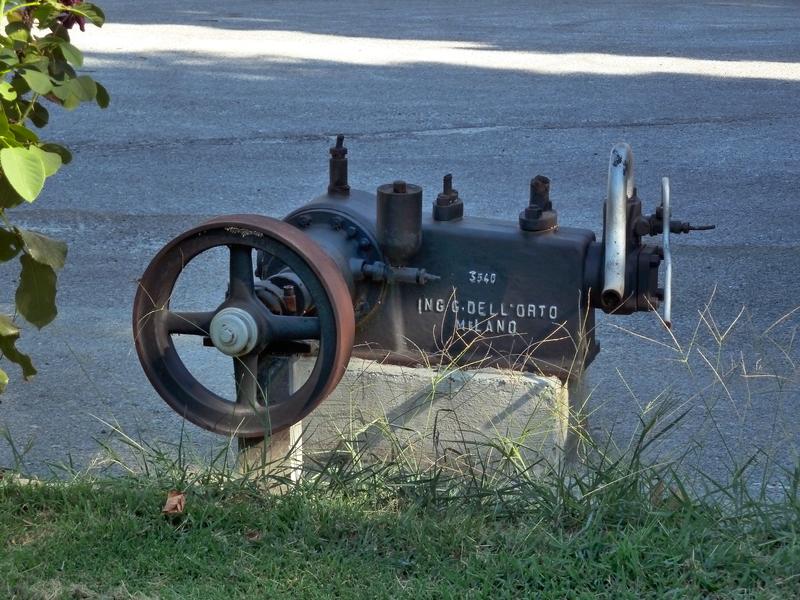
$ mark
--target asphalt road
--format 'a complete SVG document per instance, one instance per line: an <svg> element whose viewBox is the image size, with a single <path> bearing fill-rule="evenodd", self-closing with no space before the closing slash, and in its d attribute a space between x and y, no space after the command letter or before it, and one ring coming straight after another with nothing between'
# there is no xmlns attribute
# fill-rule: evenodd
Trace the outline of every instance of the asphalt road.
<svg viewBox="0 0 800 600"><path fill-rule="evenodd" d="M650 210L656 205L660 176L671 176L675 215L696 223L716 223L716 231L675 238L675 341L663 331L652 314L601 319L597 334L604 351L588 372L590 424L597 433L608 432L623 446L639 422L665 401L691 409L664 448L691 452L690 462L717 472L757 450L786 466L797 460L800 389L796 335L800 310L763 332L798 306L800 259L797 194L800 171L800 7L793 1L739 2L338 2L194 1L190 3L104 1L109 24L73 37L87 53L86 67L112 94L112 107L54 115L47 135L74 149L74 163L57 176L37 203L14 216L23 224L68 241L71 255L60 280L58 321L40 333L26 329L23 345L36 359L42 373L31 383L13 383L0 403L0 420L20 447L32 442L26 463L35 470L70 456L76 465L90 464L112 418L143 439L176 441L184 424L152 392L133 352L129 316L137 278L155 252L172 236L214 214L252 212L281 216L325 189L327 148L334 133L348 134L351 185L368 190L399 177L423 185L430 200L444 173L452 172L469 214L514 219L526 201L528 179L539 172L550 177L560 224L600 230L608 152L614 141L627 140L635 150L638 187ZM3 266L0 304L10 300L14 273ZM11 447L0 439L0 465L13 462ZM188 428L201 449L213 436Z"/></svg>

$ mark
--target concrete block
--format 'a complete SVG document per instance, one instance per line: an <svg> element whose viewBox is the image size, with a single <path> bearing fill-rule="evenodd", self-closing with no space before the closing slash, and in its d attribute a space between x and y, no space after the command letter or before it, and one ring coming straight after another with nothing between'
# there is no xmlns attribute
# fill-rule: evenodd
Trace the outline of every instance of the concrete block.
<svg viewBox="0 0 800 600"><path fill-rule="evenodd" d="M492 369L470 371L403 367L351 358L347 372L336 389L303 423L303 446L306 456L322 453L360 451L380 457L400 452L417 460L430 461L488 451L492 445L516 448L525 460L561 461L574 445L574 415L567 386L556 378ZM294 375L297 382L305 381L313 365L313 358L296 361Z"/></svg>
<svg viewBox="0 0 800 600"><path fill-rule="evenodd" d="M266 439L253 439L239 438L238 445L237 467L240 473L253 475L270 476L288 482L296 483L301 479L303 463L303 427L301 422ZM271 492L276 493L283 493L287 488L286 484L275 485Z"/></svg>

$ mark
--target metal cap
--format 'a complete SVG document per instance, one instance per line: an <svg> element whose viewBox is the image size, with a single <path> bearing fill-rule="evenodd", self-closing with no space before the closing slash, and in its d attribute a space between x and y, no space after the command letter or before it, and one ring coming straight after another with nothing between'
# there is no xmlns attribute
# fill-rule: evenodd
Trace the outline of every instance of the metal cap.
<svg viewBox="0 0 800 600"><path fill-rule="evenodd" d="M438 194L437 198L433 205L433 218L437 221L447 221L462 218L464 211L464 206L463 202L459 197L458 191L452 187L452 174L446 174L443 179L443 188L442 192Z"/></svg>
<svg viewBox="0 0 800 600"><path fill-rule="evenodd" d="M253 317L245 310L233 306L222 310L213 317L210 326L209 337L216 348L225 354L231 356L237 356L249 353L255 347L258 336L258 327Z"/></svg>
<svg viewBox="0 0 800 600"><path fill-rule="evenodd" d="M530 181L530 195L529 206L519 214L519 224L520 228L526 231L543 231L554 229L557 225L557 212L552 209L552 204L549 199L550 181L546 176L538 175Z"/></svg>

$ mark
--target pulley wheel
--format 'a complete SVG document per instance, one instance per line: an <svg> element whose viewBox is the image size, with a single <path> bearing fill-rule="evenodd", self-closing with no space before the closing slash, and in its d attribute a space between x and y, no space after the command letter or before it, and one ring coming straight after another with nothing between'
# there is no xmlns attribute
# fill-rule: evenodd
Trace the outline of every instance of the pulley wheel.
<svg viewBox="0 0 800 600"><path fill-rule="evenodd" d="M285 429L308 415L334 388L342 377L352 350L355 326L352 299L339 267L309 236L285 222L258 215L233 215L215 218L185 232L170 242L156 255L141 278L134 302L133 319L135 347L143 368L152 385L169 406L192 423L217 433L242 437L259 437ZM170 302L178 278L188 263L208 250L227 246L229 257L228 289L223 303L204 312L171 311ZM253 263L254 250L282 264L301 281L313 301L313 306L302 315L278 314L256 296ZM214 345L208 352L221 352L232 357L236 391L235 398L227 399L211 391L195 378L179 356L172 337L177 334L200 336L209 340ZM275 399L259 386L258 372L272 361L271 352L306 340L317 340L318 354L310 377L293 393Z"/></svg>

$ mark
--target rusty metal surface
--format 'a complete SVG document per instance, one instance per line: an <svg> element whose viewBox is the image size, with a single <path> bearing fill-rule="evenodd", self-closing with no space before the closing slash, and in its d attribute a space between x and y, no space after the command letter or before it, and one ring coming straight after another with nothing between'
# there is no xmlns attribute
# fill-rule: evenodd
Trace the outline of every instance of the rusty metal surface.
<svg viewBox="0 0 800 600"><path fill-rule="evenodd" d="M374 224L374 195L360 190L352 190L345 202L341 198L337 198L334 204L322 210L313 204L308 204L286 216L284 220L298 228L308 235L336 261L351 289L356 321L362 323L369 319L379 311L384 291L382 286L371 285L355 276L351 270L350 259L355 258L369 264L382 260L383 255L375 235ZM370 206L372 211L365 215L351 209L354 207Z"/></svg>
<svg viewBox="0 0 800 600"><path fill-rule="evenodd" d="M243 437L257 437L282 430L303 418L335 387L343 374L353 345L354 319L351 295L338 267L322 249L296 228L271 218L257 215L231 215L210 220L185 232L166 245L151 262L141 279L134 302L133 323L136 350L146 375L159 394L174 410L195 424L218 433ZM207 335L211 321L221 310L233 306L249 311L260 323L258 345L249 353L233 358L237 381L237 398L233 401L215 394L199 383L182 362L171 338L175 333ZM207 250L222 246L231 248L231 275L228 300L204 313L178 313L170 311L170 298L178 277L187 264ZM255 250L276 257L299 276L312 295L315 308L312 316L296 317L274 315L257 297L252 288L252 265L245 256ZM319 354L310 378L294 393L284 398L265 398L255 378L261 363L270 359L272 342L312 339L319 338ZM250 285L240 277L249 269ZM245 257L238 267L234 259L236 255Z"/></svg>

